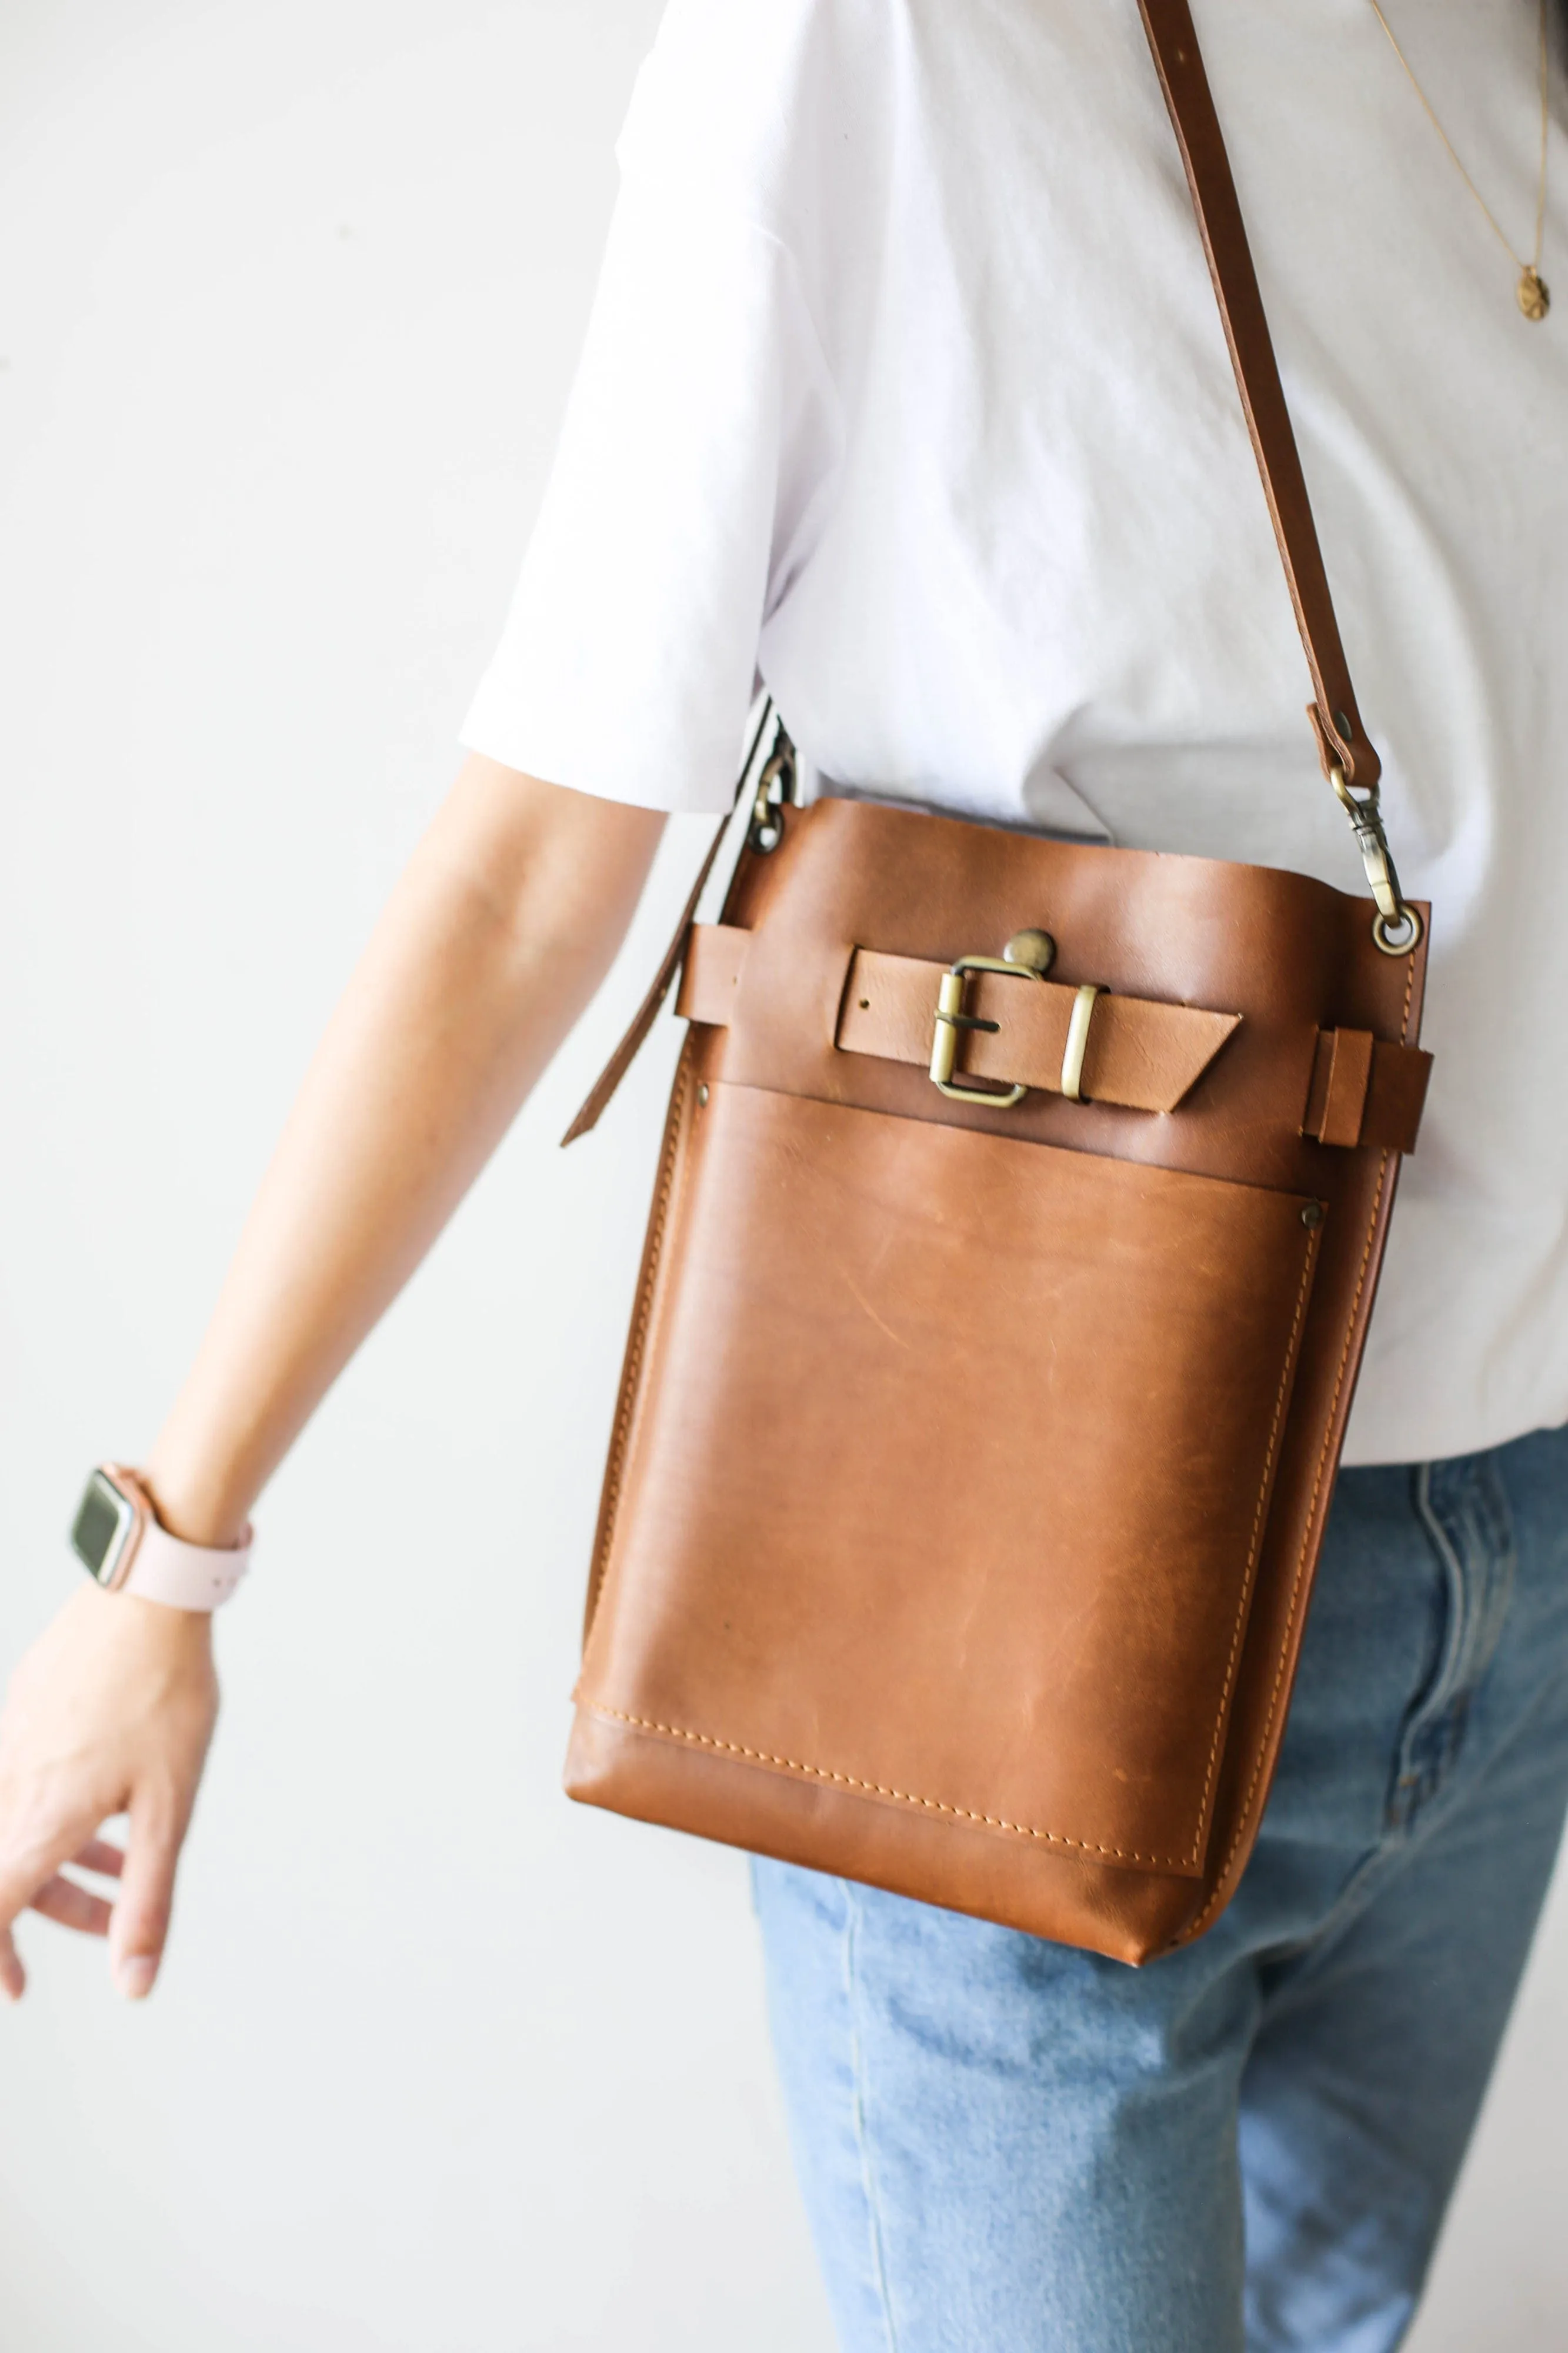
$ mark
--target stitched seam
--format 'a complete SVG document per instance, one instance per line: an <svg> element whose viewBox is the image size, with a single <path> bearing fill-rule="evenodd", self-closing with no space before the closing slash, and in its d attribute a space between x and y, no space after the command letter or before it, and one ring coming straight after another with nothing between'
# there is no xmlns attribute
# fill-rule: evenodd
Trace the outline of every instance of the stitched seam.
<svg viewBox="0 0 1568 2353"><path fill-rule="evenodd" d="M1379 1174L1360 1266L1307 1516L1306 1532L1297 1561L1285 1628L1267 1716L1236 1831L1213 1892L1184 1934L1183 1942L1195 1938L1219 1905L1231 1867L1246 1836L1252 1804L1263 1769L1278 1711L1320 1495L1331 1441L1331 1436L1352 1346L1392 1155L1387 1149L1381 1155ZM1402 1039L1407 1030L1415 975L1415 959L1412 955L1401 1022Z"/></svg>
<svg viewBox="0 0 1568 2353"><path fill-rule="evenodd" d="M1342 1391L1381 1206L1390 1155L1384 1151L1342 1353L1307 1515L1307 1532L1299 1553L1268 1709L1235 1834L1214 1892L1187 1931L1188 1936L1195 1936L1217 1905L1229 1870L1243 1841L1278 1711L1320 1495L1330 1451L1339 1398Z"/></svg>
<svg viewBox="0 0 1568 2353"><path fill-rule="evenodd" d="M1188 1868L1194 1858L1156 1856L1119 1849L1029 1825L1023 1825L937 1799L905 1792L839 1771L795 1760L692 1730L643 1718L588 1697L582 1703L595 1714L639 1730L700 1746L749 1761L767 1765L832 1784L891 1799L917 1810L934 1811L960 1820L1126 1862L1174 1870Z"/></svg>
<svg viewBox="0 0 1568 2353"><path fill-rule="evenodd" d="M850 1883L840 1881L845 1899L844 1980L849 2023L852 2092L851 2113L868 2219L869 2245L874 2283L881 2315L887 2353L899 2353L889 2288L876 2175L866 2122L866 2080L857 2000L858 1981L856 1965L860 1912L856 1892Z"/></svg>
<svg viewBox="0 0 1568 2353"><path fill-rule="evenodd" d="M1315 1235L1309 1240L1294 1317L1277 1397L1250 1539L1246 1572L1241 1592L1194 1834L1193 1861L1197 1862L1203 1826L1217 1767L1234 1678L1239 1657L1243 1634L1264 1524L1264 1514L1287 1398L1296 1364L1296 1351L1316 1261L1317 1246Z"/></svg>
<svg viewBox="0 0 1568 2353"><path fill-rule="evenodd" d="M689 1060L683 1055L675 1086L648 1242L647 1267L639 1299L618 1402L606 1482L604 1529L595 1561L586 1619L589 1630L596 1617L621 1499L626 1449L639 1388L642 1362L673 1187L690 1078Z"/></svg>

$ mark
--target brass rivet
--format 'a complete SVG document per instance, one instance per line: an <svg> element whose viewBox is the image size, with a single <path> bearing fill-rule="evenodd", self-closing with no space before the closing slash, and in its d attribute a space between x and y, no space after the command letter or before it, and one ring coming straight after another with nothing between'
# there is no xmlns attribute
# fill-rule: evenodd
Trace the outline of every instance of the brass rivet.
<svg viewBox="0 0 1568 2353"><path fill-rule="evenodd" d="M863 997L858 1002L859 1009L869 1009L870 1000Z"/></svg>
<svg viewBox="0 0 1568 2353"><path fill-rule="evenodd" d="M710 1090L707 1082L700 1083L697 1092L698 1103L700 1106L707 1106L710 1097Z"/></svg>
<svg viewBox="0 0 1568 2353"><path fill-rule="evenodd" d="M1300 1214L1301 1224L1309 1229L1314 1229L1321 1224L1323 1215L1323 1207L1320 1202L1312 1201L1303 1206Z"/></svg>
<svg viewBox="0 0 1568 2353"><path fill-rule="evenodd" d="M1050 969L1056 955L1056 943L1049 934L1041 929L1032 928L1019 932L1008 940L1002 953L1005 961L1042 976Z"/></svg>

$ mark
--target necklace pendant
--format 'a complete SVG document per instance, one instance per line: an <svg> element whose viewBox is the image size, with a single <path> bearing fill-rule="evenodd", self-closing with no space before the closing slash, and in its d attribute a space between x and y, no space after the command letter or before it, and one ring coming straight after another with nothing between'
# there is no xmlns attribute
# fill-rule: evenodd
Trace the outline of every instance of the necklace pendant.
<svg viewBox="0 0 1568 2353"><path fill-rule="evenodd" d="M1550 309L1550 291L1534 266L1526 266L1521 271L1516 289L1518 305L1525 318L1533 322L1544 320Z"/></svg>

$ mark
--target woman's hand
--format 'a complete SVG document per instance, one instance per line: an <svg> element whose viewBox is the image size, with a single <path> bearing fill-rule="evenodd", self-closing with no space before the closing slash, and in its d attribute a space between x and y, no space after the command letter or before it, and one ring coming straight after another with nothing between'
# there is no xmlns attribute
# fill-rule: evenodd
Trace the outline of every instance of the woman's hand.
<svg viewBox="0 0 1568 2353"><path fill-rule="evenodd" d="M197 1546L232 1544L261 1489L326 1389L424 1255L608 968L638 899L664 824L660 814L575 793L471 754L388 904L319 1051L247 1228L198 1358L141 1472L163 1526ZM109 1941L117 1982L132 2000L151 1990L166 1936L174 1874L217 1710L209 1618L85 1585L21 1664L0 1724L0 1989L16 2000L26 1984L11 1928L25 1907ZM131 1818L120 1897L113 1907L64 1873L67 1864L113 1873L122 1860L97 1833L121 1810Z"/></svg>
<svg viewBox="0 0 1568 2353"><path fill-rule="evenodd" d="M153 1985L167 1933L175 1872L218 1709L209 1618L84 1584L20 1662L0 1716L0 1990L19 2000L26 1979L12 1935L15 1919L28 1906L80 1933L108 1936L115 1982L129 1999L142 1999ZM62 1872L70 1862L122 1879L113 1907ZM124 1854L97 1836L103 1822L122 1812L130 1817Z"/></svg>

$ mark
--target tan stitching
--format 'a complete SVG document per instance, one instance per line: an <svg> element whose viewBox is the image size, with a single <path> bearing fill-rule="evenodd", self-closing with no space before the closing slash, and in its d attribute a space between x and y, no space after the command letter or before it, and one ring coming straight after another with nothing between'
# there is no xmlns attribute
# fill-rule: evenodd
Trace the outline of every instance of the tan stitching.
<svg viewBox="0 0 1568 2353"><path fill-rule="evenodd" d="M1377 1227L1392 1153L1385 1150L1381 1156L1379 1175L1355 1289L1308 1512L1305 1535L1298 1558L1282 1641L1268 1713L1233 1840L1211 1895L1177 1942L1194 1940L1219 1905L1229 1872L1245 1838L1251 1809L1271 1738L1286 1669L1316 1513L1331 1440L1337 1409L1355 1331L1358 1312ZM1402 1039L1406 1041L1415 973L1415 959L1412 955L1401 1022Z"/></svg>
<svg viewBox="0 0 1568 2353"><path fill-rule="evenodd" d="M1215 1778L1235 1672L1237 1669L1264 1523L1264 1512L1288 1395L1295 1366L1297 1343L1305 1312L1317 1254L1317 1234L1309 1237L1296 1308L1276 1401L1249 1545L1249 1549L1222 1693L1216 1716L1206 1776L1198 1810L1192 1861L1198 1861L1203 1827Z"/></svg>
<svg viewBox="0 0 1568 2353"><path fill-rule="evenodd" d="M1350 1354L1391 1155L1384 1151L1353 1298L1307 1515L1307 1531L1298 1557L1269 1705L1235 1833L1213 1894L1185 1933L1185 1938L1194 1938L1218 1904L1228 1873L1246 1834L1252 1802L1262 1773L1280 1697L1316 1513L1330 1451L1336 1412Z"/></svg>
<svg viewBox="0 0 1568 2353"><path fill-rule="evenodd" d="M589 1699L583 1703L594 1713L639 1730L682 1741L870 1794L1026 1838L1062 1845L1119 1861L1175 1870L1185 1868L1193 1858L1156 1857L1072 1838L1068 1835L993 1817L940 1800L914 1795L838 1771L805 1763L700 1733L643 1718Z"/></svg>
<svg viewBox="0 0 1568 2353"><path fill-rule="evenodd" d="M683 1051L673 1092L647 1248L647 1261L624 1371L606 1475L603 1531L595 1557L585 1626L591 1630L597 1612L619 1505L625 1453L640 1382L641 1366L680 1144L684 1131L684 1113L690 1078L689 1056Z"/></svg>

